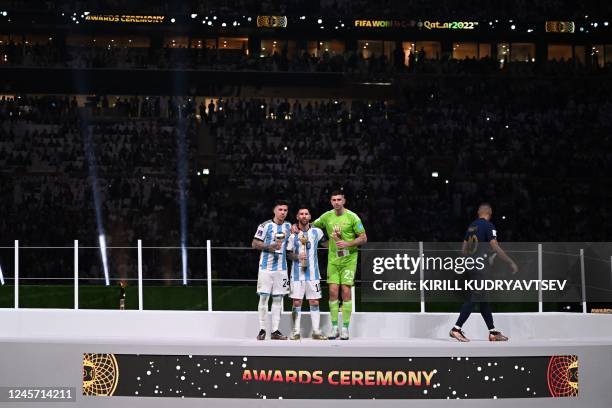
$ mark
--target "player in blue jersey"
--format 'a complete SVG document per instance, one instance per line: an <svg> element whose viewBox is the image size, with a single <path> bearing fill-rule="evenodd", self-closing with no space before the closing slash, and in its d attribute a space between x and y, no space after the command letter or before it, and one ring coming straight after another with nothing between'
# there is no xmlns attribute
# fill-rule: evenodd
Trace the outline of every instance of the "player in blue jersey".
<svg viewBox="0 0 612 408"><path fill-rule="evenodd" d="M487 258L490 260L497 256L509 264L514 275L518 270L517 265L505 252L499 245L497 238L497 232L495 227L490 221L493 212L491 205L487 203L482 203L478 209L478 219L474 221L469 225L464 238L462 251L465 256ZM500 331L495 328L490 304L477 296L477 294L470 294L469 298L462 306L459 317L455 325L451 330L449 336L461 342L468 342L469 340L464 334L462 330L463 325L470 315L475 302L480 304L480 311L489 330L489 341L507 341L508 337L504 336ZM486 279L488 267L483 270L478 272L474 271L472 278L479 279ZM490 262L486 262L484 266L490 266Z"/></svg>
<svg viewBox="0 0 612 408"><path fill-rule="evenodd" d="M279 330L279 326L282 310L283 297L289 292L289 283L287 267L286 248L290 233L291 224L285 221L288 211L288 203L284 201L276 201L273 211L275 217L259 225L252 242L252 247L261 251L259 266L257 289L259 300L258 310L260 325L260 331L257 337L258 340L264 340L266 336L266 324L269 298L272 297L271 317L272 323L271 340L284 340L288 339Z"/></svg>
<svg viewBox="0 0 612 408"><path fill-rule="evenodd" d="M326 340L320 329L320 319L319 300L321 296L321 288L319 267L317 255L318 246L324 239L324 233L320 228L310 227L311 214L307 208L302 207L298 210L297 217L299 231L290 235L287 247L287 253L292 262L292 266L290 271L291 287L290 297L293 301L292 315L293 331L289 339L296 340L301 339L300 328L302 303L304 296L309 301L312 326L312 338L316 340Z"/></svg>

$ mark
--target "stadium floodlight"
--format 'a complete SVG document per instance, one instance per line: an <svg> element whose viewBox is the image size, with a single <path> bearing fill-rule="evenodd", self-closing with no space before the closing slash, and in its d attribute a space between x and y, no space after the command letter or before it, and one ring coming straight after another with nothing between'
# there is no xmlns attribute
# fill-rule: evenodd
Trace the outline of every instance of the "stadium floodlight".
<svg viewBox="0 0 612 408"><path fill-rule="evenodd" d="M606 28L609 24L609 23L607 20L605 23L604 21L604 26L606 26Z"/></svg>
<svg viewBox="0 0 612 408"><path fill-rule="evenodd" d="M105 285L108 286L110 285L109 274L108 266L107 253L107 249L106 242L104 234L100 234L99 237L99 242L101 255L103 266L105 281Z"/></svg>
<svg viewBox="0 0 612 408"><path fill-rule="evenodd" d="M318 24L322 24L323 21L320 17L317 21Z"/></svg>
<svg viewBox="0 0 612 408"><path fill-rule="evenodd" d="M432 172L431 175L433 178L437 178L439 177L439 173L437 172Z"/></svg>
<svg viewBox="0 0 612 408"><path fill-rule="evenodd" d="M195 13L193 13L190 15L192 19L195 19L197 16L197 14Z"/></svg>
<svg viewBox="0 0 612 408"><path fill-rule="evenodd" d="M224 21L221 25L222 27L226 27L226 23Z"/></svg>
<svg viewBox="0 0 612 408"><path fill-rule="evenodd" d="M217 16L213 16L213 20L217 20Z"/></svg>
<svg viewBox="0 0 612 408"><path fill-rule="evenodd" d="M515 30L516 29L516 25L512 24L510 28L512 29L510 30Z"/></svg>
<svg viewBox="0 0 612 408"><path fill-rule="evenodd" d="M214 25L213 24L212 21L208 21L207 25L210 26Z"/></svg>
<svg viewBox="0 0 612 408"><path fill-rule="evenodd" d="M3 274L1 266L0 267L0 285L4 285L5 283Z"/></svg>
<svg viewBox="0 0 612 408"><path fill-rule="evenodd" d="M171 23L175 23L176 19L175 18L171 18L170 22L171 20Z"/></svg>
<svg viewBox="0 0 612 408"><path fill-rule="evenodd" d="M206 168L205 167L202 171L202 174L205 175L209 175L210 173L210 169Z"/></svg>
<svg viewBox="0 0 612 408"><path fill-rule="evenodd" d="M502 215L502 219L505 220L506 218L505 214L503 217Z"/></svg>
<svg viewBox="0 0 612 408"><path fill-rule="evenodd" d="M89 11L85 11L83 14L86 16L90 14L90 12Z"/></svg>

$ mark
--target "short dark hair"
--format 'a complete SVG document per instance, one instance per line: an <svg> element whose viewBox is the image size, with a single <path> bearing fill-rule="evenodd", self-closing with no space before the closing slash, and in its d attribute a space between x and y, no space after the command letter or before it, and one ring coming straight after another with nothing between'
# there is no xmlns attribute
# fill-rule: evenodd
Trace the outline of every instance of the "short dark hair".
<svg viewBox="0 0 612 408"><path fill-rule="evenodd" d="M344 192L340 190L336 190L332 191L332 192L330 196L331 197L339 195L345 196Z"/></svg>
<svg viewBox="0 0 612 408"><path fill-rule="evenodd" d="M479 211L482 208L490 208L492 211L492 205L488 202L483 202L479 204L478 209Z"/></svg>
<svg viewBox="0 0 612 408"><path fill-rule="evenodd" d="M289 202L287 200L281 199L275 200L273 208L276 208L278 206L285 206L289 207Z"/></svg>
<svg viewBox="0 0 612 408"><path fill-rule="evenodd" d="M300 211L304 209L309 211L310 213L310 210L308 206L306 205L299 205L297 208L296 206L297 210L296 216L298 212L299 214L299 210Z"/></svg>

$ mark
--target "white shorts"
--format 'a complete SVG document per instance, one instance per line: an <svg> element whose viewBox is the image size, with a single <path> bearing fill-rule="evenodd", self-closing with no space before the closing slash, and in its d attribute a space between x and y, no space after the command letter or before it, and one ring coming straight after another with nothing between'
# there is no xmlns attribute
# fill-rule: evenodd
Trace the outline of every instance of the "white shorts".
<svg viewBox="0 0 612 408"><path fill-rule="evenodd" d="M319 280L310 280L308 281L291 281L291 289L290 298L302 300L304 296L309 300L321 299L321 286Z"/></svg>
<svg viewBox="0 0 612 408"><path fill-rule="evenodd" d="M257 294L280 295L285 295L289 293L289 287L290 285L287 270L281 271L274 271L274 272L263 270L259 270L258 276L257 289Z"/></svg>

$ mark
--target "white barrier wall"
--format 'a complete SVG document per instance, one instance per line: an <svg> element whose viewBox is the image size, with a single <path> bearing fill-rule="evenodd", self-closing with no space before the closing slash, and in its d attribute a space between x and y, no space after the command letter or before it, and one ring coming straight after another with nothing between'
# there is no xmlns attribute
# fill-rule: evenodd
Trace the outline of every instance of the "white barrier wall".
<svg viewBox="0 0 612 408"><path fill-rule="evenodd" d="M0 387L38 387L51 386L72 387L76 395L75 402L33 403L0 403L0 407L107 407L120 408L145 407L149 408L182 407L287 407L287 401L250 399L222 399L130 397L87 397L82 394L83 353L257 356L306 356L313 359L329 357L478 357L576 355L579 361L580 390L578 397L565 398L438 400L293 400L289 403L295 408L318 406L339 408L384 407L468 407L472 408L505 407L606 408L612 405L612 315L592 315L553 313L539 314L497 314L496 325L512 337L508 343L491 343L486 340L486 328L479 314L474 314L465 328L475 341L468 343L458 343L448 338L448 331L457 316L452 314L355 313L351 341L270 341L258 342L254 338L259 328L256 312L209 312L6 309L0 311ZM288 332L290 316L284 315L282 329ZM305 317L302 324L306 327L309 319Z"/></svg>
<svg viewBox="0 0 612 408"><path fill-rule="evenodd" d="M0 309L0 338L23 339L97 339L129 338L149 340L156 339L176 339L253 338L259 330L257 312L220 312L100 310L38 309ZM583 338L600 339L612 339L612 315L563 313L502 313L494 315L496 327L515 340ZM351 338L402 339L410 338L421 339L447 338L449 330L455 322L458 314L436 313L354 313L351 325ZM464 327L465 333L475 338L486 338L487 329L479 313L473 313ZM290 314L285 312L280 329L287 333L290 328ZM307 335L310 331L308 313L304 313L302 324L303 330ZM328 315L322 314L322 327L329 327Z"/></svg>

